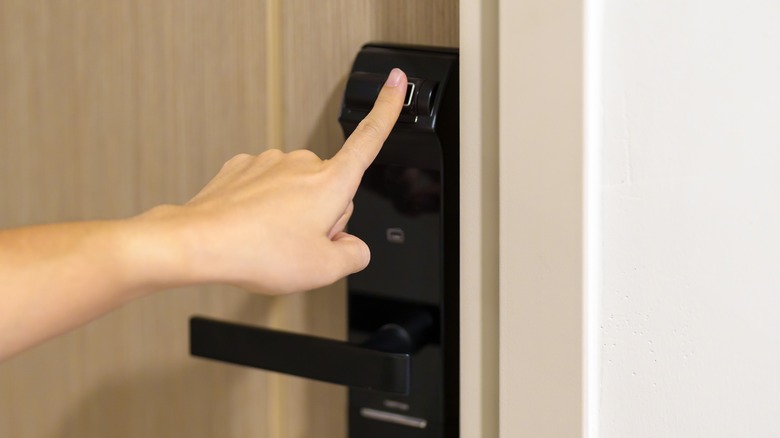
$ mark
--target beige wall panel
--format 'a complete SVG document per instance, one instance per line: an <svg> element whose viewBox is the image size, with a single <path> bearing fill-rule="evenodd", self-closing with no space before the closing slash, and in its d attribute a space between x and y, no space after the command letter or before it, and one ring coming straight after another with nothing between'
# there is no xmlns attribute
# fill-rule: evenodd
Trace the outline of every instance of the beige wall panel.
<svg viewBox="0 0 780 438"><path fill-rule="evenodd" d="M164 2L154 0L76 1L0 0L0 227L40 222L128 216L161 202L182 202L195 193L229 156L243 150L260 151L266 142L265 3L251 0ZM265 324L269 308L267 300L228 288L210 287L172 291L135 303L84 328L32 350L0 365L0 437L268 437L268 375L250 370L189 358L187 349L187 318L195 313Z"/></svg>
<svg viewBox="0 0 780 438"><path fill-rule="evenodd" d="M0 0L0 223L2 227L61 220L128 216L161 202L182 202L197 191L229 156L242 151L260 152L267 143L287 149L310 148L324 157L332 155L343 140L336 118L347 72L359 47L370 40L457 46L457 0L391 2L347 0L324 2L273 0L267 9L264 1L235 0L220 2L97 1L61 2ZM188 358L186 318L195 313L340 337L345 336L343 283L309 294L269 300L221 287L193 288L165 293L142 301L0 365L0 436L28 437L177 436L340 437L345 435L345 392L343 388Z"/></svg>
<svg viewBox="0 0 780 438"><path fill-rule="evenodd" d="M340 0L334 1L286 0L279 3L281 25L278 36L281 46L278 84L283 92L278 104L283 115L280 121L284 128L281 146L287 149L309 148L323 157L330 157L343 143L343 135L337 119L346 79L355 56L363 44L372 41L380 41L456 47L458 43L458 1L454 0L417 1L413 0L391 1ZM279 437L290 438L313 437L336 438L346 436L346 390L337 386L288 377L275 377L275 386L279 401L275 430ZM303 296L285 298L274 315L275 325L325 336L344 339L346 331L344 282Z"/></svg>

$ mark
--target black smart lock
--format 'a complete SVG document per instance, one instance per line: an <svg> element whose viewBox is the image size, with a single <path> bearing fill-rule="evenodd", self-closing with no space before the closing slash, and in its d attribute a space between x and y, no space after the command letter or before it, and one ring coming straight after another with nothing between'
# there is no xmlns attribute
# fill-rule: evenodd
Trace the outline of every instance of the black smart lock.
<svg viewBox="0 0 780 438"><path fill-rule="evenodd" d="M409 81L402 113L374 163L367 169L354 199L355 209L347 229L368 243L373 260L365 270L348 278L348 342L338 341L194 317L190 324L191 353L195 355L349 386L349 438L459 437L459 106L458 55L455 49L377 44L368 44L358 53L349 76L339 119L346 137L369 112L391 68L398 67L405 71Z"/></svg>

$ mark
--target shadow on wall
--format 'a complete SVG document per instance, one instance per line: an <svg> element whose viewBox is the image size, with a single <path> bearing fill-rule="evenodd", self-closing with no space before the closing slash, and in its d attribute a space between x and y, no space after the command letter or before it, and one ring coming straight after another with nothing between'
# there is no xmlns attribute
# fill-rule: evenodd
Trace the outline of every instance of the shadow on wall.
<svg viewBox="0 0 780 438"><path fill-rule="evenodd" d="M267 436L267 430L245 430L252 425L267 425L265 403L248 403L266 393L266 377L255 370L194 358L176 361L187 365L173 368L147 369L127 375L116 375L98 385L73 404L56 429L51 433L50 438L121 437L164 437L185 436L191 438L246 436ZM266 321L268 311L268 300L250 296L239 302L230 319L244 321ZM187 351L177 345L170 348Z"/></svg>

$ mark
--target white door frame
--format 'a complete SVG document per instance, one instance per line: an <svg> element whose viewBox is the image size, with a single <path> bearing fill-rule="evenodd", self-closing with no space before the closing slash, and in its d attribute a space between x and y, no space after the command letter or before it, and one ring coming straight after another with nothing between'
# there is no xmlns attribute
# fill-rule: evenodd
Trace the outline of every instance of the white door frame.
<svg viewBox="0 0 780 438"><path fill-rule="evenodd" d="M462 190L461 361L461 421L463 437L581 437L597 435L597 372L591 363L597 363L598 253L599 218L598 214L599 146L598 85L600 0L461 0L461 186Z"/></svg>

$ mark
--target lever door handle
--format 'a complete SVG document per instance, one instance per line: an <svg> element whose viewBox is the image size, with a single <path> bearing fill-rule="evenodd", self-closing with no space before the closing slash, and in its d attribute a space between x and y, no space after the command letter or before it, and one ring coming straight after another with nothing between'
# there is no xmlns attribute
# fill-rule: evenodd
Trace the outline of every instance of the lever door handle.
<svg viewBox="0 0 780 438"><path fill-rule="evenodd" d="M344 342L323 338L268 329L193 316L190 320L190 347L191 355L247 366L353 387L408 395L410 383L410 354L385 352Z"/></svg>

